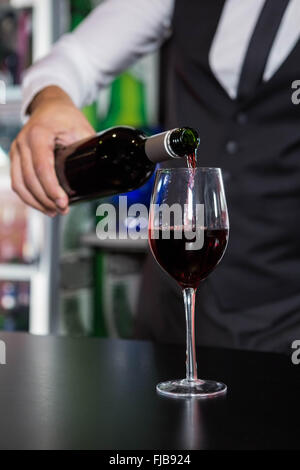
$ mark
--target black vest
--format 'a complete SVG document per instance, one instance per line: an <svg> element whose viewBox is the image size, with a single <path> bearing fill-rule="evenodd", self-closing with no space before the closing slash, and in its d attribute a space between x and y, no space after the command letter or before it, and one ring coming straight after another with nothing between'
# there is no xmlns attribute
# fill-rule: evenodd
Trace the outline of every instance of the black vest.
<svg viewBox="0 0 300 470"><path fill-rule="evenodd" d="M200 324L206 318L224 332L223 345L259 349L285 350L294 339L300 339L300 237L297 230L300 225L300 107L291 103L291 83L300 77L300 41L294 48L269 81L260 84L253 95L242 101L230 99L211 71L208 56L225 0L211 0L207 2L196 0L177 0L173 20L173 32L169 47L166 106L166 129L186 125L198 129L201 139L198 165L222 167L230 220L230 233L228 249L221 263L199 289L200 302L198 315ZM205 327L203 332L199 331L200 342L206 342Z"/></svg>

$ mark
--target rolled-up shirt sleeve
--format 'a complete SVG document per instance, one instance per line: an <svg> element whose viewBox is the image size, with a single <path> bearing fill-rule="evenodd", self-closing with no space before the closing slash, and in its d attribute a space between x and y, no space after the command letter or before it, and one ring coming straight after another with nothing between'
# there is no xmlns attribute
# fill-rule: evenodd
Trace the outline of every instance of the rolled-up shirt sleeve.
<svg viewBox="0 0 300 470"><path fill-rule="evenodd" d="M74 32L64 35L53 47L49 55L37 62L25 73L22 86L23 97L22 108L22 118L25 119L27 109L34 96L44 88L51 85L59 86L70 96L76 106L81 107L92 102L96 95L98 89L109 84L113 78L142 56L156 50L170 33L170 29L174 0L120 0L105 0L80 24Z"/></svg>

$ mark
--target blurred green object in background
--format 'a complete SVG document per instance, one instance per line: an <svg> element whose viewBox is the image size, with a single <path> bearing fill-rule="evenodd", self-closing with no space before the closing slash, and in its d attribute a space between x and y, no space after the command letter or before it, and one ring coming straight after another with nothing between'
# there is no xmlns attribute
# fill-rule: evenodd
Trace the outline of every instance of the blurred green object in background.
<svg viewBox="0 0 300 470"><path fill-rule="evenodd" d="M93 7L93 3L89 0L70 0L71 18L70 31L74 30L80 23L91 11Z"/></svg>
<svg viewBox="0 0 300 470"><path fill-rule="evenodd" d="M104 119L99 121L99 129L106 129L118 125L128 125L137 128L145 128L147 125L145 91L145 85L141 79L132 73L132 71L127 71L114 80L110 89L110 103L107 115Z"/></svg>

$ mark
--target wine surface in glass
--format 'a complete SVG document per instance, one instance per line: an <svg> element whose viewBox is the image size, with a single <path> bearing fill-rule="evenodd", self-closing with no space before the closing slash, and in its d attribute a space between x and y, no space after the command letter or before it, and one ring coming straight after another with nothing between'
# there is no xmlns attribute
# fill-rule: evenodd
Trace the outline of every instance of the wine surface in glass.
<svg viewBox="0 0 300 470"><path fill-rule="evenodd" d="M159 228L156 230L157 236L155 240L153 231L150 226L149 233L149 239L151 250L155 258L161 267L167 272L179 283L182 288L192 287L197 288L200 282L205 279L220 261L226 249L228 237L228 229L203 229L204 242L202 248L190 250L186 249L186 243L195 243L195 240L191 240L190 236L187 238L183 227L168 227L167 229ZM166 234L166 230L168 231L168 239L165 239Z"/></svg>

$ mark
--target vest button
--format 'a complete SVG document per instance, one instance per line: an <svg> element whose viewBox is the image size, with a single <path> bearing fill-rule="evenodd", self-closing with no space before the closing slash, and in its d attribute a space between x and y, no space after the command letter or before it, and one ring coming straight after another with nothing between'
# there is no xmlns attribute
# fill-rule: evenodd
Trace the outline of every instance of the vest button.
<svg viewBox="0 0 300 470"><path fill-rule="evenodd" d="M236 120L238 124L243 125L247 124L248 120L248 116L247 114L243 112L239 112L236 117Z"/></svg>
<svg viewBox="0 0 300 470"><path fill-rule="evenodd" d="M238 143L236 141L232 140L231 140L227 142L225 147L228 154L233 155L237 153L238 149Z"/></svg>

